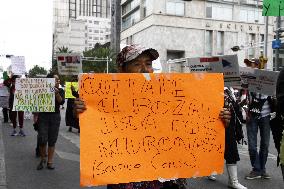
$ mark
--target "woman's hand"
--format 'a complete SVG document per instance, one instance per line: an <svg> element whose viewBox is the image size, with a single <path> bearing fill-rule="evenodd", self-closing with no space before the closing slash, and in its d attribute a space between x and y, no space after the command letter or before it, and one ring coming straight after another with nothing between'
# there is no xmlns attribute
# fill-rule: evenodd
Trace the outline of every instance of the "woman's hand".
<svg viewBox="0 0 284 189"><path fill-rule="evenodd" d="M227 108L223 108L220 113L219 116L219 117L223 122L225 124L225 128L226 126L227 128L230 122L231 117L231 113Z"/></svg>
<svg viewBox="0 0 284 189"><path fill-rule="evenodd" d="M78 119L80 113L82 113L86 110L86 106L84 102L84 101L79 98L76 98L74 102L74 108L73 106L74 113Z"/></svg>

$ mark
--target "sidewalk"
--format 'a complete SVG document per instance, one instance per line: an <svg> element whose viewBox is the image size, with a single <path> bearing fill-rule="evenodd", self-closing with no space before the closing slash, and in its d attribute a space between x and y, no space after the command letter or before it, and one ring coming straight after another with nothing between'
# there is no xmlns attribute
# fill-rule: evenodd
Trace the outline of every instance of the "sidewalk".
<svg viewBox="0 0 284 189"><path fill-rule="evenodd" d="M4 158L5 152L3 140L3 131L2 127L3 123L1 121L0 134L0 189L7 189L6 174L5 157Z"/></svg>

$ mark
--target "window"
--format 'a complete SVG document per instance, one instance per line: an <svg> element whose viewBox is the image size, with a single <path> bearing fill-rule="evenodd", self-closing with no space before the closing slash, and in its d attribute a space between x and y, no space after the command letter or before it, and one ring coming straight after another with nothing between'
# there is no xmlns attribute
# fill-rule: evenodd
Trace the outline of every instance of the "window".
<svg viewBox="0 0 284 189"><path fill-rule="evenodd" d="M89 29L89 32L92 32L92 29Z"/></svg>
<svg viewBox="0 0 284 189"><path fill-rule="evenodd" d="M90 39L92 39L91 35L89 38Z"/></svg>
<svg viewBox="0 0 284 189"><path fill-rule="evenodd" d="M262 11L254 8L242 8L240 11L239 16L239 20L243 22L248 22L253 23L257 22L260 23L264 23L264 17L262 15Z"/></svg>
<svg viewBox="0 0 284 189"><path fill-rule="evenodd" d="M213 40L213 31L209 30L206 30L205 33L205 56L212 56L212 52Z"/></svg>
<svg viewBox="0 0 284 189"><path fill-rule="evenodd" d="M94 30L94 33L99 33L99 30Z"/></svg>
<svg viewBox="0 0 284 189"><path fill-rule="evenodd" d="M206 7L206 18L212 18L212 7Z"/></svg>
<svg viewBox="0 0 284 189"><path fill-rule="evenodd" d="M166 5L166 13L172 15L180 16L184 16L185 12L185 5L184 1L176 0L167 0Z"/></svg>
<svg viewBox="0 0 284 189"><path fill-rule="evenodd" d="M100 40L103 40L103 37L100 37Z"/></svg>
<svg viewBox="0 0 284 189"><path fill-rule="evenodd" d="M184 58L185 56L185 52L183 51L171 50L167 50L167 60L168 60L172 59L171 60L175 59Z"/></svg>
<svg viewBox="0 0 284 189"><path fill-rule="evenodd" d="M87 22L92 23L92 21L90 20Z"/></svg>
<svg viewBox="0 0 284 189"><path fill-rule="evenodd" d="M123 15L129 12L135 8L140 4L140 0L132 0L132 1L122 6L122 15Z"/></svg>
<svg viewBox="0 0 284 189"><path fill-rule="evenodd" d="M125 29L133 25L139 21L140 19L140 11L135 11L135 12L131 14L126 17L125 16L122 20L122 29Z"/></svg>
<svg viewBox="0 0 284 189"><path fill-rule="evenodd" d="M261 49L265 48L264 47L264 34L260 34L260 35Z"/></svg>
<svg viewBox="0 0 284 189"><path fill-rule="evenodd" d="M254 49L255 43L255 34L249 34L249 41L248 41L251 47L248 49L248 57L249 59L254 58L255 58L255 47Z"/></svg>
<svg viewBox="0 0 284 189"><path fill-rule="evenodd" d="M233 7L232 5L218 4L207 4L206 9L206 18L209 18L223 20L233 20Z"/></svg>
<svg viewBox="0 0 284 189"><path fill-rule="evenodd" d="M217 34L217 49L216 47L217 51L217 55L223 55L224 53L224 32L220 31L218 31Z"/></svg>
<svg viewBox="0 0 284 189"><path fill-rule="evenodd" d="M96 25L99 25L99 21L94 21L95 26Z"/></svg>
<svg viewBox="0 0 284 189"><path fill-rule="evenodd" d="M143 0L142 3L142 16L143 18L146 17L152 13L153 9L153 0Z"/></svg>

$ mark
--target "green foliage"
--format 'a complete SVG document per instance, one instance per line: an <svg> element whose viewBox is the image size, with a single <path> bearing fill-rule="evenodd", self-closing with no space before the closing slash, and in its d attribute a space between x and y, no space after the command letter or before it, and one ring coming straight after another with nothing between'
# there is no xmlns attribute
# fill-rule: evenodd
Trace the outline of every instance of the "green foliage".
<svg viewBox="0 0 284 189"><path fill-rule="evenodd" d="M107 71L107 62L106 60L102 61L96 60L97 61L92 60L96 58L98 59L103 58L107 58L107 57L111 59L111 61L109 61L109 73L115 73L117 72L117 68L115 62L115 55L111 49L110 48L110 43L107 43L103 45L102 45L98 43L94 46L94 48L83 52L85 59L89 59L88 58L91 60L83 60L82 62L83 72L86 73L92 72L97 73L106 73Z"/></svg>
<svg viewBox="0 0 284 189"><path fill-rule="evenodd" d="M63 47L58 47L56 53L72 53L72 50L69 50L68 47L62 46Z"/></svg>
<svg viewBox="0 0 284 189"><path fill-rule="evenodd" d="M47 70L46 70L42 67L38 67L40 66L36 65L31 69L30 68L29 72L28 76L32 78L35 77L37 77L37 75L46 75L47 74Z"/></svg>

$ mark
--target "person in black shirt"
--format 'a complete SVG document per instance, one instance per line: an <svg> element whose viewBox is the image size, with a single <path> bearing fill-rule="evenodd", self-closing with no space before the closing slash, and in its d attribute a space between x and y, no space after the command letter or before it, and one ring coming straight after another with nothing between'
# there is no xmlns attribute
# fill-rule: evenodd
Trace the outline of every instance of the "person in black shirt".
<svg viewBox="0 0 284 189"><path fill-rule="evenodd" d="M63 105L65 101L64 94L64 90L59 88L59 85L60 81L58 76L54 74L49 74L48 73L47 78L55 78L55 112L43 112L39 113L38 118L38 132L39 138L40 152L41 160L37 167L37 171L43 169L44 165L46 162L46 147L48 143L48 153L47 168L51 170L55 168L53 165L53 157L55 149L55 144L57 140L61 118L60 113L60 105Z"/></svg>

